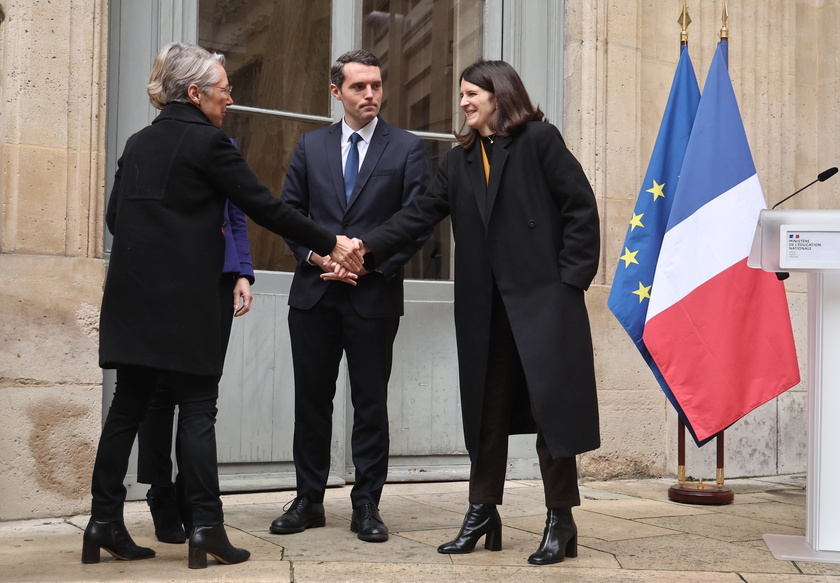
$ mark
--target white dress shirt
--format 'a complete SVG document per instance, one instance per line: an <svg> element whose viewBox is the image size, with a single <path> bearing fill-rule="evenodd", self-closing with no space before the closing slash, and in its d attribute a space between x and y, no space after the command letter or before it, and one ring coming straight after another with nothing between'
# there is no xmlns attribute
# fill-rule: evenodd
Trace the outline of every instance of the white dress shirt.
<svg viewBox="0 0 840 583"><path fill-rule="evenodd" d="M361 138L357 144L359 156L359 168L361 168L367 151L378 121L378 117L375 117L371 122L359 130L354 130L349 127L343 117L341 122L342 132L341 146L342 164L342 174L344 171L351 144L350 137L354 132L359 134Z"/></svg>
<svg viewBox="0 0 840 583"><path fill-rule="evenodd" d="M342 133L341 144L342 174L343 176L351 144L350 137L354 132L359 134L361 139L357 142L357 146L359 157L359 170L364 161L367 151L378 121L378 117L376 117L360 130L354 130L348 126L343 117L341 123ZM311 260L312 251L309 251L306 262L315 265Z"/></svg>

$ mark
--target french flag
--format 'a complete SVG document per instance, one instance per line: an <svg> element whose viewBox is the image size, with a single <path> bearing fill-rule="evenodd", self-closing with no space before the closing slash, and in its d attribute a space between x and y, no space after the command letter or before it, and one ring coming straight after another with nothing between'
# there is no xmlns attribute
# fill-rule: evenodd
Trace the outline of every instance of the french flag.
<svg viewBox="0 0 840 583"><path fill-rule="evenodd" d="M727 41L719 42L694 121L653 280L643 336L643 340L691 426L698 441L704 441L800 381L790 317L783 284L773 274L747 267L747 259L759 213L766 206L729 76Z"/></svg>

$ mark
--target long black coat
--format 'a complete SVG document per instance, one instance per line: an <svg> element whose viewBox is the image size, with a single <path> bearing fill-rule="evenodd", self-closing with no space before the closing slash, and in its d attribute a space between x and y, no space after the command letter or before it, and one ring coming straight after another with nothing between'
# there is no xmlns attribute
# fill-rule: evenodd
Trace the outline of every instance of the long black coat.
<svg viewBox="0 0 840 583"><path fill-rule="evenodd" d="M493 279L497 284L507 312L528 383L512 414L511 433L534 432L529 396L553 457L565 457L597 448L600 443L592 342L584 295L597 271L600 244L598 211L594 195L578 161L569 152L558 130L548 123L530 122L515 137L498 137L493 145L489 186L485 181L479 140L468 150L458 146L447 154L428 191L380 227L363 237L378 262L396 251L413 236L450 214L455 242L455 321L459 360L461 398L466 446L472 455L477 449L487 366Z"/></svg>
<svg viewBox="0 0 840 583"><path fill-rule="evenodd" d="M268 189L258 181L226 134L210 122L199 109L190 104L173 103L166 106L151 125L130 137L120 160L105 219L114 237L110 262L105 284L100 326L100 366L137 365L201 375L221 375L223 362L220 346L219 285L224 259L223 211L226 197L261 225L302 242L320 254L328 254L335 245L336 237L269 193Z"/></svg>

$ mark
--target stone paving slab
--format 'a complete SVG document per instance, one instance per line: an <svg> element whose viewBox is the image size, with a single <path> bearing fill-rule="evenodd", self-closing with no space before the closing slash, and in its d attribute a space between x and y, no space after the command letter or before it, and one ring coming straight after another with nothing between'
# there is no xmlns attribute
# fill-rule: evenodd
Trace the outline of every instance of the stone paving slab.
<svg viewBox="0 0 840 583"><path fill-rule="evenodd" d="M106 551L101 551L100 563L87 565L81 564L82 529L70 522L56 521L48 525L31 524L36 521L15 522L16 528L0 528L0 581L11 583L43 583L53 582L70 583L78 581L109 582L157 582L273 581L284 583L291 581L289 562L282 561L283 549L254 538L232 527L228 527L228 535L233 544L247 548L252 552L252 559L237 566L219 566L211 557L208 561L209 569L193 570L187 568L187 544L171 545L158 542L153 536L153 529L134 528L131 535L138 544L154 548L157 556L148 560L128 562L114 560ZM17 533L18 529L28 531L22 540Z"/></svg>
<svg viewBox="0 0 840 583"><path fill-rule="evenodd" d="M349 568L339 565L326 563L316 564L307 563L295 565L295 581L300 583L319 582L325 583L338 582L390 583L398 582L427 583L455 582L466 583L510 582L515 583L543 583L557 581L596 583L743 583L743 579L733 573L637 572L608 569L586 569L567 567L564 563L549 566L499 567L458 565L445 567L422 564L416 565L406 564L395 570L380 564L357 564Z"/></svg>
<svg viewBox="0 0 840 583"><path fill-rule="evenodd" d="M608 541L633 540L649 537L663 536L680 533L679 531L603 514L578 510L574 510L573 515L581 537L590 537ZM519 518L508 520L507 524L528 530L541 536L545 526L544 517L540 516Z"/></svg>
<svg viewBox="0 0 840 583"><path fill-rule="evenodd" d="M271 535L267 527L294 496L294 491L224 495L228 533L234 544L251 550L252 559L238 566L217 565L211 557L207 570L187 569L187 545L166 545L155 540L146 502L128 502L125 511L126 524L138 544L154 548L158 556L146 561L129 562L115 561L103 550L101 564L80 564L82 533L89 517L83 516L0 523L0 582L210 582L330 583L335 582L510 582L529 583L538 581L728 583L840 583L840 565L775 560L760 537L764 533L803 534L805 525L804 478L791 476L736 481L736 503L724 506L694 506L667 501L667 489L673 481L656 479L590 483L581 486L583 505L574 511L579 530L579 556L556 565L539 567L526 564L527 556L537 548L544 526L545 512L540 481L507 482L503 507L503 550L495 553L483 549L483 538L474 552L466 555L442 555L435 548L456 535L467 507L467 483L461 482L387 484L381 503L382 513L393 534L387 543L363 543L350 530L349 487L329 488L325 497L328 526L293 535Z"/></svg>
<svg viewBox="0 0 840 583"><path fill-rule="evenodd" d="M812 575L825 575L840 576L840 564L832 563L799 562L798 562L796 564L803 574Z"/></svg>
<svg viewBox="0 0 840 583"><path fill-rule="evenodd" d="M815 576L793 575L784 575L760 573L755 574L751 573L742 576L743 583L836 583L840 582L840 576Z"/></svg>
<svg viewBox="0 0 840 583"><path fill-rule="evenodd" d="M804 506L806 497L806 492L804 488L785 488L781 489L771 489L764 492L754 494L753 496L759 499Z"/></svg>
<svg viewBox="0 0 840 583"><path fill-rule="evenodd" d="M623 500L589 501L582 503L581 508L591 512L599 512L627 519L636 519L660 517L682 517L715 512L707 506L682 504L673 502L633 498L628 498Z"/></svg>
<svg viewBox="0 0 840 583"><path fill-rule="evenodd" d="M598 542L591 543L595 549L614 554L622 569L639 570L665 570L776 573L798 573L795 565L788 561L776 561L768 549L756 549L746 545L718 540L713 538L687 534L680 534L640 539L634 541Z"/></svg>
<svg viewBox="0 0 840 583"><path fill-rule="evenodd" d="M680 531L701 536L707 536L726 542L734 542L758 540L765 534L805 535L804 528L786 526L780 522L776 523L720 513L713 513L688 517L667 517L651 519L640 519L642 523Z"/></svg>
<svg viewBox="0 0 840 583"><path fill-rule="evenodd" d="M806 511L803 498L801 506L770 500L765 500L761 502L747 505L730 505L716 508L716 512L764 522L775 525L775 530L767 531L776 534L794 534L805 535ZM798 532L781 532L782 527L787 527Z"/></svg>

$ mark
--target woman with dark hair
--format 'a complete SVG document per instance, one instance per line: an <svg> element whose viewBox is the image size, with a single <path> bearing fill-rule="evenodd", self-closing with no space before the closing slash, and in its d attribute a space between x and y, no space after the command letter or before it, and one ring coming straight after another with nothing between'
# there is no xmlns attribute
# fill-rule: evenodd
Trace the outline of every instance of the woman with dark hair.
<svg viewBox="0 0 840 583"><path fill-rule="evenodd" d="M467 132L456 136L460 145L448 152L427 192L364 238L366 268L372 269L424 230L450 214L455 244L455 315L464 434L471 461L469 508L457 538L438 547L439 553L469 553L484 534L486 549L501 549L501 519L496 507L502 503L509 434L534 433L547 504L546 526L540 548L527 559L532 564L551 564L577 555L577 531L570 508L580 504L575 455L600 447L592 342L584 295L597 271L599 255L599 218L594 194L580 165L567 148L558 130L534 107L517 72L504 61L480 61L467 68L460 77L461 107L466 117Z"/></svg>
<svg viewBox="0 0 840 583"><path fill-rule="evenodd" d="M179 469L193 526L189 542L189 568L206 568L208 553L222 563L238 563L248 559L250 552L233 547L227 538L219 489L214 425L222 358L219 286L224 262L224 209L227 198L263 226L303 243L350 269L362 268L355 244L343 236L335 236L274 196L258 180L220 126L232 99L223 57L193 45L171 43L156 56L147 90L151 103L162 110L152 124L129 138L120 159L106 215L106 224L115 237L105 283L100 322L100 366L116 370L116 390L102 430L93 470L91 517L83 536L82 563L98 563L101 548L122 561L154 557L154 551L135 544L125 527L122 516L126 492L123 484L134 439L158 383L172 387L179 410L178 431L182 464Z"/></svg>

